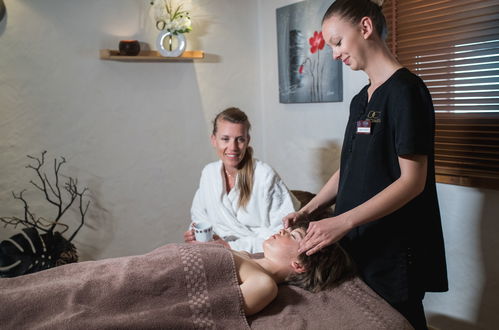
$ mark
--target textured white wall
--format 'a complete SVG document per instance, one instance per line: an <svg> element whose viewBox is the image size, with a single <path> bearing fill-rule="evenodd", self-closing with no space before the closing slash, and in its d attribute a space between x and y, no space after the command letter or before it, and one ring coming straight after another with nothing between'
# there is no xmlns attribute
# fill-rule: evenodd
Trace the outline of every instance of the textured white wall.
<svg viewBox="0 0 499 330"><path fill-rule="evenodd" d="M499 191L456 186L439 183L437 187L443 223L449 278L449 291L445 293L428 293L424 301L430 322L444 329L468 330L475 329L496 329L499 322L499 315L497 311L499 307L499 241L497 237L499 230Z"/></svg>
<svg viewBox="0 0 499 330"><path fill-rule="evenodd" d="M191 8L195 31L187 35L188 49L200 49L206 51L206 59L195 62L126 63L99 60L99 48L117 49L119 40L134 38L153 45L157 32L149 15L149 1L125 0L98 1L58 0L6 0L7 16L0 24L0 128L2 135L0 142L0 216L22 215L21 205L12 199L11 192L30 187L31 172L23 167L27 164L26 155L48 150L49 169L54 156L65 156L69 163L65 172L77 178L91 190L92 204L87 218L88 224L74 240L83 259L126 255L146 252L164 243L181 241L183 232L188 226L191 200L197 186L202 165L216 158L209 143L210 121L215 113L230 105L242 107L254 120L253 143L258 153L261 143L258 105L257 34L254 28L255 16L238 17L237 11L256 13L256 2L240 0L195 1ZM28 196L38 214L50 217L54 213L40 196ZM68 214L67 223L76 223L77 214ZM2 227L0 235L4 238L13 232Z"/></svg>

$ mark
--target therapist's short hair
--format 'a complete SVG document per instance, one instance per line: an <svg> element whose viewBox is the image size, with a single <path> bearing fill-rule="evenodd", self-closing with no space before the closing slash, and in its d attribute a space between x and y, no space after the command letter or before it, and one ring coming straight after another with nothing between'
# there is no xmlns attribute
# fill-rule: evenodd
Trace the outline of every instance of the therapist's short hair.
<svg viewBox="0 0 499 330"><path fill-rule="evenodd" d="M299 255L299 261L306 270L301 273L293 273L285 280L289 284L297 286L312 292L318 292L326 289L330 289L335 287L347 280L355 276L355 267L353 262L347 252L343 249L339 243L335 243L323 248L308 257L305 252ZM291 230L298 228L308 229L309 221L302 220L291 226Z"/></svg>

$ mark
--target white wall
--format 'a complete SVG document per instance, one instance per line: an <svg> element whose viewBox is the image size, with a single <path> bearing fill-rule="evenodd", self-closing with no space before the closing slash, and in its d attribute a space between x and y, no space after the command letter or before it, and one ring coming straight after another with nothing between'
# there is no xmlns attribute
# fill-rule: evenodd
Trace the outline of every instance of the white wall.
<svg viewBox="0 0 499 330"><path fill-rule="evenodd" d="M429 315L429 320L443 329L467 330L472 329L496 329L499 322L499 316L497 312L499 305L499 242L497 238L499 231L499 191L456 186L439 183L437 187L443 222L449 278L449 291L445 293L431 293L426 296L424 303Z"/></svg>
<svg viewBox="0 0 499 330"><path fill-rule="evenodd" d="M119 40L133 38L153 44L156 32L147 14L149 0L42 0L5 0L8 15L0 24L0 183L0 216L20 215L20 205L12 199L10 192L28 188L32 173L23 167L27 162L26 155L48 150L48 157L65 156L69 162L66 173L78 177L91 191L92 203L87 225L76 238L76 244L83 259L88 259L142 253L164 243L180 241L189 217L189 208L202 166L215 158L208 141L211 117L229 104L239 106L249 114L253 124L252 140L257 156L276 168L290 188L317 191L337 167L350 98L368 81L364 74L343 68L344 102L313 104L280 104L278 98L277 59L275 9L294 2L290 0L191 0L194 32L187 34L188 48L206 51L206 59L187 63L127 63L98 60L98 50L102 48L116 49ZM431 323L443 329L493 329L499 322L498 258L499 244L495 236L498 232L499 192L448 185L438 185L447 251L450 291L443 294L428 294L425 304ZM29 195L42 214L51 215L50 210L38 195ZM0 239L9 236L15 231L0 227ZM68 223L76 224L77 215L68 215Z"/></svg>

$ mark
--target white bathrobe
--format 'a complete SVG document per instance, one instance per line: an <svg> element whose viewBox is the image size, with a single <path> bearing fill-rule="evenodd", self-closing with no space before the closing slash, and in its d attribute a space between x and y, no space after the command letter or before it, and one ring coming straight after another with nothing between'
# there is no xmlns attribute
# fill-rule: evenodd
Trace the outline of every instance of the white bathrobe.
<svg viewBox="0 0 499 330"><path fill-rule="evenodd" d="M245 209L238 207L239 193L237 182L227 195L225 188L225 180L222 175L222 161L217 161L206 165L202 172L199 188L196 193L191 208L191 218L193 222L205 221L211 223L216 234L228 242L233 250L243 250L252 253L262 252L262 242L282 228L282 218L300 207L299 202L290 192L277 173L268 165L255 159L254 181L251 197Z"/></svg>

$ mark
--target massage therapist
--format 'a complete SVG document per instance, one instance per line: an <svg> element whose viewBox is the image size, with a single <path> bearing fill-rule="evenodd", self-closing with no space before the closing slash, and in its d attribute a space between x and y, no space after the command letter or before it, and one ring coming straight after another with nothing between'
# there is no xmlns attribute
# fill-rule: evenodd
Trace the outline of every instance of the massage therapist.
<svg viewBox="0 0 499 330"><path fill-rule="evenodd" d="M211 142L220 160L206 165L202 172L199 187L194 197L191 209L191 219L193 223L202 222L209 222L213 227L215 241L235 250L243 250L251 253L262 252L262 244L264 240L282 228L282 218L299 207L299 203L289 190L276 172L268 165L253 158L253 148L249 146L250 138L250 123L245 113L237 108L231 107L218 114L213 121L213 131L211 137ZM184 233L184 242L195 242L195 237L192 229Z"/></svg>
<svg viewBox="0 0 499 330"><path fill-rule="evenodd" d="M325 13L322 22L322 33L326 43L331 47L333 58L341 61L353 70L363 70L371 81L351 100L349 117L342 148L340 168L313 199L299 211L284 218L285 226L325 206L336 203L334 216L310 224L306 237L302 241L300 251L311 254L341 239L341 244L355 261L360 275L365 282L409 320L416 329L427 329L422 300L426 291L447 291L447 275L442 230L435 182L434 159L434 111L430 94L423 81L401 65L391 53L384 41L386 22L381 10L382 1L358 0L336 0Z"/></svg>

